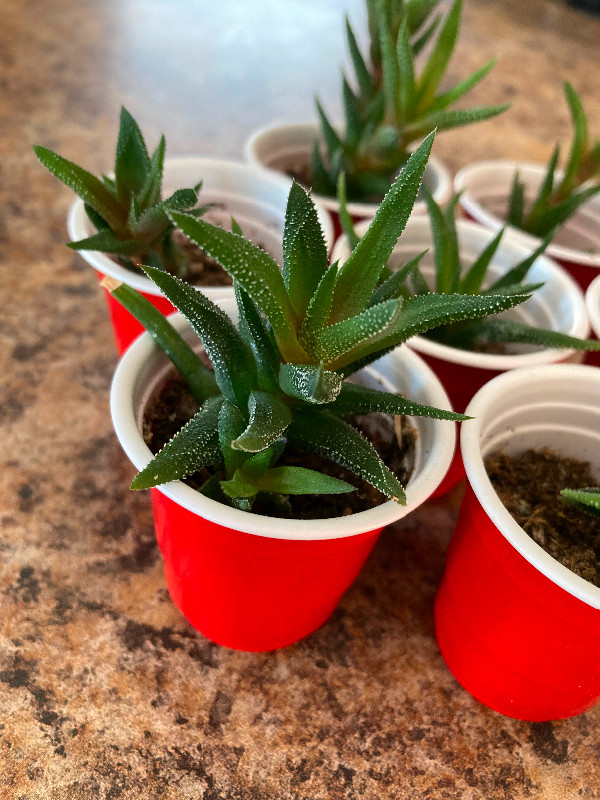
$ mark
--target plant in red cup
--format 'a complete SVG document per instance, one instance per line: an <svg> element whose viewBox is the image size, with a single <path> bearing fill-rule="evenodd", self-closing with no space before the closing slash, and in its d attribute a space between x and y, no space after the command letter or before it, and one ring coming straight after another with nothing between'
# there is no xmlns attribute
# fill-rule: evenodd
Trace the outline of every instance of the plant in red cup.
<svg viewBox="0 0 600 800"><path fill-rule="evenodd" d="M118 387L136 356L128 351L115 376L112 404L116 430L133 461L143 467L131 486L137 489L153 488L156 521L172 597L194 625L217 642L244 649L269 649L293 642L322 624L355 576L383 526L406 513L405 490L370 442L346 420L374 412L449 420L463 417L376 387L384 382L385 375L366 386L344 380L393 350L415 332L451 319L479 316L522 302L521 294L481 297L427 295L406 301L397 294L394 280L378 285L382 267L409 217L433 139L431 134L413 156L386 197L372 225L343 267L329 263L314 204L297 183L291 188L286 218L283 275L272 258L242 237L185 214L171 214L175 225L220 263L235 280L239 328L205 296L164 271L149 267L145 270L197 331L214 370L208 369L168 323L127 286L109 285L113 295L147 326L156 342L169 354L195 397L199 410L152 459L135 425L149 367L138 365L125 393ZM342 518L322 519L316 503L315 519L296 520L289 505L295 496L353 492L355 475L379 491L382 504ZM323 458L345 469L344 479L285 460L291 449ZM204 476L187 509L168 489L204 469ZM439 481L449 462L449 452L438 453L439 463L433 469ZM420 447L432 452L435 444L424 430ZM192 533L191 550L180 548ZM134 346L138 351L149 346L141 340ZM398 385L398 377L386 376Z"/></svg>
<svg viewBox="0 0 600 800"><path fill-rule="evenodd" d="M207 257L178 233L168 215L169 211L187 212L228 228L234 217L247 237L263 248L281 264L281 236L290 181L280 176L269 175L242 163L194 156L167 157L164 135L153 153L148 152L140 127L126 110L122 108L113 175L98 178L72 162L43 147L33 148L43 165L78 195L68 212L67 227L72 240L68 246L77 251L98 273L100 279L108 275L137 289L164 314L173 313L174 307L141 269L141 263L157 267L202 288L212 299L232 293L230 278L215 261ZM144 329L111 295L106 294L118 349L121 353ZM328 213L319 208L319 220L324 227L328 247L333 237ZM203 207L197 207L198 193L202 186ZM193 189L178 188L192 184ZM171 193L163 200L163 193Z"/></svg>
<svg viewBox="0 0 600 800"><path fill-rule="evenodd" d="M427 191L423 189L430 217L411 218L388 263L406 298L425 295L431 292L486 296L508 292L530 297L528 302L508 311L505 315L458 321L434 328L409 340L408 344L424 358L441 380L455 409L462 412L476 391L494 376L505 370L556 362L576 357L579 351L600 349L598 342L581 338L589 332L582 293L572 279L561 269L542 255L552 235L548 237L533 252L504 239L504 229L494 234L472 223L455 219L456 196L443 211ZM341 180L339 194L341 213L346 239L337 241L333 256L343 260L347 257L350 243L356 243L363 226L355 230L345 209L344 184ZM441 494L465 476L458 451L456 459L437 493Z"/></svg>
<svg viewBox="0 0 600 800"><path fill-rule="evenodd" d="M563 364L508 371L496 377L478 391L466 410L474 419L461 428L461 450L468 481L456 529L447 552L445 570L435 602L436 635L443 658L457 679L477 700L508 716L536 722L574 716L592 707L600 698L600 588L555 559L520 525L500 499L485 468L489 455L500 453L511 459L528 452L548 449L553 455L588 463L593 483L600 478L600 371L590 366ZM597 497L584 492L584 499L597 503ZM579 501L582 496L578 490L573 497ZM541 518L553 522L545 512ZM540 494L545 484L540 480Z"/></svg>
<svg viewBox="0 0 600 800"><path fill-rule="evenodd" d="M533 249L552 231L559 228L547 252L569 271L584 290L597 274L596 270L600 267L600 140L590 138L585 110L576 91L569 83L565 81L564 90L572 121L573 133L568 157L563 170L559 169L560 145L556 144L547 166L506 161L484 161L469 165L458 172L455 179L455 190L461 192L461 205L466 216L496 231L507 224L507 235Z"/></svg>

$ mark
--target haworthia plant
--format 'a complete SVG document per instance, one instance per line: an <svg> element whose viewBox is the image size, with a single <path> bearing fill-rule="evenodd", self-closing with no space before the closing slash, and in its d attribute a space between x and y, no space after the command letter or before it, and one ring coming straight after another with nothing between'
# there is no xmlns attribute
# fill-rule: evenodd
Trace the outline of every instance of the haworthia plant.
<svg viewBox="0 0 600 800"><path fill-rule="evenodd" d="M576 507L580 510L591 514L600 518L600 487L590 487L578 490L568 489L563 489L560 494L563 500Z"/></svg>
<svg viewBox="0 0 600 800"><path fill-rule="evenodd" d="M242 510L250 510L257 495L279 498L292 494L352 491L352 485L304 468L291 468L278 462L287 444L338 463L399 503L405 503L404 489L368 441L347 419L372 411L428 416L448 420L465 419L460 415L418 404L400 395L347 383L343 379L415 334L454 320L483 317L522 302L527 295L506 292L486 296L434 295L406 298L393 291L380 301L375 298L383 268L410 214L434 138L431 134L417 150L386 196L370 228L343 266L329 265L315 206L306 192L295 182L290 189L283 240L284 262L283 274L271 257L233 231L227 232L191 215L172 211L171 220L193 241L219 262L234 280L239 317L237 329L220 308L179 279L154 267L144 269L185 317L199 336L214 368L214 375L183 345L175 360L177 334L157 312L132 301L132 289L108 285L116 298L142 322L173 359L201 405L198 413L134 479L133 488L143 489L185 477L206 465L214 473L202 491Z"/></svg>
<svg viewBox="0 0 600 800"><path fill-rule="evenodd" d="M529 271L538 257L542 255L552 238L552 233L532 252L495 280L490 278L490 269L504 233L504 229L498 232L467 267L462 261L455 218L455 211L460 195L455 195L444 210L436 203L427 189L423 188L431 228L435 271L433 281L427 281L420 268L420 261L426 251L412 259L389 277L376 288L374 297L380 303L395 296L406 299L430 296L432 291L439 295L496 296L504 294L519 295L526 299L544 284L525 282ZM600 343L595 340L580 339L557 331L546 329L514 320L494 317L485 317L446 323L429 329L424 336L448 346L471 350L482 349L492 343L526 343L544 347L600 350ZM350 242L357 237L345 207L342 179L338 193L344 230Z"/></svg>
<svg viewBox="0 0 600 800"><path fill-rule="evenodd" d="M168 215L170 211L184 211L196 216L202 215L207 208L196 207L201 183L191 188L177 190L164 201L161 195L166 143L163 135L156 149L150 156L139 126L127 110L122 108L120 114L120 124L115 158L114 177L101 176L97 178L83 168L42 146L34 146L35 153L44 166L83 200L88 218L96 229L96 233L82 240L70 242L68 246L75 250L94 250L114 255L127 267L137 270L142 262L168 271L182 278L188 277L188 262L182 250L174 244L172 235L175 228Z"/></svg>
<svg viewBox="0 0 600 800"><path fill-rule="evenodd" d="M557 143L549 160L545 175L534 198L526 198L526 191L517 169L510 192L506 222L536 236L543 237L561 225L592 197L600 192L600 140L590 141L587 119L581 100L572 85L565 81L564 90L571 118L573 133L568 159L560 179L555 175L560 155L560 147Z"/></svg>
<svg viewBox="0 0 600 800"><path fill-rule="evenodd" d="M317 100L317 108L321 129L321 141L314 144L312 163L312 188L323 194L334 196L340 173L346 173L348 200L369 201L384 195L398 171L406 162L412 145L434 129L439 131L469 124L495 116L509 107L504 105L455 109L454 105L490 72L495 62L489 62L463 81L444 91L440 88L457 41L463 0L456 0L442 22L438 17L429 18L437 3L430 0L414 0L402 3L391 0L367 0L371 39L371 66L362 55L350 24L346 22L348 45L355 73L354 86L343 75L342 96L345 119L345 132L337 132ZM437 36L422 70L417 68L415 57L425 43L432 39L435 32Z"/></svg>

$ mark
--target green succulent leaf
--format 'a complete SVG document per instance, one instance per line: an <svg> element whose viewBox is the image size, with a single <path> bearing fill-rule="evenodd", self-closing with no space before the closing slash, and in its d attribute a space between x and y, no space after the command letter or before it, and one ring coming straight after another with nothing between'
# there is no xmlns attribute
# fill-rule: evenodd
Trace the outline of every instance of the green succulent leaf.
<svg viewBox="0 0 600 800"><path fill-rule="evenodd" d="M42 146L35 146L34 150L39 160L53 175L70 188L91 208L96 212L116 231L122 231L126 222L126 217L121 206L105 185L93 175L77 165Z"/></svg>
<svg viewBox="0 0 600 800"><path fill-rule="evenodd" d="M419 79L418 88L418 100L421 107L426 106L432 101L439 86L445 74L456 43L459 28L462 9L462 0L455 0L443 23L436 42Z"/></svg>
<svg viewBox="0 0 600 800"><path fill-rule="evenodd" d="M338 269L338 261L331 265L323 276L310 302L303 320L299 335L300 341L305 349L308 347L308 343L320 329L326 326L331 310Z"/></svg>
<svg viewBox="0 0 600 800"><path fill-rule="evenodd" d="M339 208L338 214L343 234L346 236L351 249L355 248L359 241L359 238L355 231L352 219L347 209L346 175L342 172L339 176L337 186L337 197Z"/></svg>
<svg viewBox="0 0 600 800"><path fill-rule="evenodd" d="M465 415L424 405L408 400L400 394L394 394L351 383L345 383L342 388L336 400L327 406L329 410L343 416L352 416L372 412L380 412L395 415L407 415L457 421L468 419Z"/></svg>
<svg viewBox="0 0 600 800"><path fill-rule="evenodd" d="M398 67L398 92L397 105L399 112L399 119L405 121L411 120L414 116L416 101L416 87L412 52L409 40L407 24L404 21L400 29L397 41L396 51L396 55Z"/></svg>
<svg viewBox="0 0 600 800"><path fill-rule="evenodd" d="M288 406L273 394L261 391L252 391L248 400L249 417L249 423L247 427L231 444L234 449L249 452L257 452L265 449L273 444L284 432L292 420L292 414Z"/></svg>
<svg viewBox="0 0 600 800"><path fill-rule="evenodd" d="M400 79L397 55L395 49L391 31L387 20L383 14L380 20L380 42L383 90L384 103L385 109L385 119L389 122L396 120L399 115L399 110L397 105L397 101L399 94L399 83Z"/></svg>
<svg viewBox="0 0 600 800"><path fill-rule="evenodd" d="M458 291L462 294L476 294L480 291L488 269L497 250L504 233L505 228L502 228L485 247L479 254L471 266L466 272L459 283Z"/></svg>
<svg viewBox="0 0 600 800"><path fill-rule="evenodd" d="M179 372L196 400L201 404L210 397L218 394L219 390L213 373L203 362L176 330L156 308L138 292L125 284L105 278L103 284L118 302L144 326L156 343L167 355Z"/></svg>
<svg viewBox="0 0 600 800"><path fill-rule="evenodd" d="M514 175L509 197L507 216L507 222L515 227L523 228L523 221L525 201L525 187L520 178L518 169Z"/></svg>
<svg viewBox="0 0 600 800"><path fill-rule="evenodd" d="M187 477L201 468L215 464L222 460L222 456L217 429L218 419L222 398L209 398L196 414L163 448L154 458L134 479L131 485L131 489L142 490Z"/></svg>
<svg viewBox="0 0 600 800"><path fill-rule="evenodd" d="M395 272L385 281L377 287L372 296L369 307L393 299L401 298L408 299L409 295L406 285L406 281L409 276L414 273L421 260L428 251L426 250L404 264L400 269Z"/></svg>
<svg viewBox="0 0 600 800"><path fill-rule="evenodd" d="M85 239L69 242L67 242L67 246L74 250L90 250L128 256L137 254L145 251L147 244L140 240L131 239L123 240L118 238L108 229L104 229Z"/></svg>
<svg viewBox="0 0 600 800"><path fill-rule="evenodd" d="M361 96L368 96L372 90L372 80L367 66L358 46L354 32L351 26L347 14L345 19L346 29L346 36L354 70Z"/></svg>
<svg viewBox="0 0 600 800"><path fill-rule="evenodd" d="M469 327L468 332L469 341L526 343L553 348L566 348L595 351L600 350L600 342L596 340L586 340L570 336L560 332L536 327L515 321L501 318L485 320Z"/></svg>
<svg viewBox="0 0 600 800"><path fill-rule="evenodd" d="M141 209L146 209L156 204L160 201L161 195L165 153L166 151L166 141L164 135L162 135L158 145L151 158L147 176L144 184L139 194L139 201Z"/></svg>
<svg viewBox="0 0 600 800"><path fill-rule="evenodd" d="M578 490L570 489L563 489L560 493L563 500L581 510L596 516L600 517L600 488L594 487L590 487Z"/></svg>
<svg viewBox="0 0 600 800"><path fill-rule="evenodd" d="M220 263L248 294L269 320L279 347L286 360L304 361L308 360L297 339L295 331L296 321L295 313L288 296L283 278L275 261L263 250L237 234L226 231L201 219L195 219L189 215L173 212L169 215L177 227L189 238Z"/></svg>
<svg viewBox="0 0 600 800"><path fill-rule="evenodd" d="M490 294L499 293L501 289L505 289L522 283L534 262L543 254L554 235L553 230L532 253L509 270L487 288L486 293Z"/></svg>
<svg viewBox="0 0 600 800"><path fill-rule="evenodd" d="M259 311L248 294L235 282L234 286L239 315L239 332L252 351L256 364L259 387L267 391L274 391L278 389L278 376L279 356L264 323Z"/></svg>
<svg viewBox="0 0 600 800"><path fill-rule="evenodd" d="M345 76L343 76L342 85L342 95L345 119L346 135L347 142L350 147L355 147L360 138L362 126L360 110L358 100L351 88Z"/></svg>
<svg viewBox="0 0 600 800"><path fill-rule="evenodd" d="M283 275L288 294L297 315L302 318L323 276L328 269L327 250L315 205L306 191L293 180L287 203L283 243L284 268Z"/></svg>
<svg viewBox="0 0 600 800"><path fill-rule="evenodd" d="M282 364L279 373L279 382L281 389L285 394L310 404L319 404L332 402L338 395L342 387L342 379L337 373L325 370L322 363L318 365L306 365Z"/></svg>
<svg viewBox="0 0 600 800"><path fill-rule="evenodd" d="M567 198L577 185L580 166L586 152L588 144L588 129L585 111L578 95L570 83L565 80L564 89L572 120L573 128L573 138L568 160L562 181L559 188L559 195Z"/></svg>
<svg viewBox="0 0 600 800"><path fill-rule="evenodd" d="M502 113L510 108L510 104L503 104L494 106L474 107L468 109L446 110L432 113L406 126L405 133L405 141L410 142L420 138L434 129L441 131L464 126L489 119Z"/></svg>
<svg viewBox="0 0 600 800"><path fill-rule="evenodd" d="M115 161L115 172L116 194L118 201L127 205L132 195L137 195L143 188L147 180L151 165L150 160L141 131L135 120L123 106L120 115L120 122Z"/></svg>
<svg viewBox="0 0 600 800"><path fill-rule="evenodd" d="M600 183L583 189L572 195L568 199L556 206L549 208L544 212L539 214L534 224L528 227L528 231L534 235L539 236L545 236L549 231L553 231L568 219L585 203L591 198L600 192Z"/></svg>
<svg viewBox="0 0 600 800"><path fill-rule="evenodd" d="M454 222L449 220L443 213L427 189L423 187L422 191L426 202L431 226L434 247L436 270L436 289L438 293L448 294L452 292L456 276L460 274L460 267L458 241Z"/></svg>
<svg viewBox="0 0 600 800"><path fill-rule="evenodd" d="M269 469L259 481L260 490L288 495L323 494L337 494L355 491L355 487L344 481L307 468L291 466L283 466Z"/></svg>
<svg viewBox="0 0 600 800"><path fill-rule="evenodd" d="M307 344L307 348L317 359L322 360L333 369L332 364L336 363L339 358L349 353L355 348L386 331L398 316L403 304L402 299L394 299L370 307L358 315L326 327L316 333Z"/></svg>
<svg viewBox="0 0 600 800"><path fill-rule="evenodd" d="M248 420L236 405L224 398L218 416L218 431L219 443L223 457L227 477L232 478L237 469L241 467L248 458L247 453L233 448L232 444L247 428Z"/></svg>
<svg viewBox="0 0 600 800"><path fill-rule="evenodd" d="M551 197L554 184L554 177L559 157L560 149L558 145L556 145L550 160L543 180L537 195L528 214L528 225L534 220L547 208Z"/></svg>
<svg viewBox="0 0 600 800"><path fill-rule="evenodd" d="M430 134L410 158L382 202L375 217L368 230L338 272L331 318L332 323L364 311L379 280L382 271L397 241L405 226L416 198L433 141L434 134Z"/></svg>
<svg viewBox="0 0 600 800"><path fill-rule="evenodd" d="M213 365L216 381L221 391L226 398L240 407L246 407L250 393L256 381L256 373L254 363L249 350L227 314L200 292L183 281L157 268L144 267L144 271L160 288L175 307L179 309L202 340L203 345Z"/></svg>
<svg viewBox="0 0 600 800"><path fill-rule="evenodd" d="M297 414L287 433L287 438L302 449L315 453L345 467L369 482L387 496L402 504L406 502L404 491L400 483L382 461L368 440L358 431L331 413L323 410L306 410Z"/></svg>
<svg viewBox="0 0 600 800"><path fill-rule="evenodd" d="M463 97L473 89L479 82L485 78L496 64L497 59L493 59L477 70L468 78L455 85L453 88L446 92L437 96L427 109L429 114L445 110Z"/></svg>

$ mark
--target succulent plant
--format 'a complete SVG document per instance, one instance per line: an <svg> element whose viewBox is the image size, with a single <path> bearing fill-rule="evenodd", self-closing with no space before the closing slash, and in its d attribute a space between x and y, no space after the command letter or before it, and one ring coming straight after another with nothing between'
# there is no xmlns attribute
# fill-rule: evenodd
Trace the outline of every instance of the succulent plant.
<svg viewBox="0 0 600 800"><path fill-rule="evenodd" d="M370 70L357 45L353 31L347 22L348 43L354 67L356 89L343 77L342 88L345 123L345 134L337 133L317 100L317 108L326 155L322 156L320 142L315 143L312 162L312 188L325 195L335 195L338 178L341 172L345 172L349 199L358 201L379 198L386 192L398 171L406 163L411 146L435 128L439 131L468 124L490 118L507 109L509 105L453 109L454 104L465 95L488 74L495 62L491 61L465 80L446 91L439 91L456 43L463 0L455 0L439 29L436 41L424 66L418 73L415 63L415 50L421 43L410 40L411 20L426 19L433 3L405 3L395 17L390 11L389 2L371 3L371 29L378 11L379 48L370 48L380 53L381 67L376 64ZM434 28L429 24L423 34L426 40L433 34ZM393 22L402 19L397 31Z"/></svg>
<svg viewBox="0 0 600 800"><path fill-rule="evenodd" d="M34 146L34 150L41 163L55 176L74 191L84 202L87 215L98 232L87 238L67 244L73 250L96 250L114 255L127 267L138 270L141 263L146 263L184 278L188 276L188 265L184 253L173 243L174 226L168 216L168 211L183 211L198 216L207 210L203 207L196 207L201 183L192 188L178 190L165 200L161 200L161 193L166 143L163 135L153 155L149 155L140 129L128 110L121 108L113 178L104 175L99 179L79 166L42 146Z"/></svg>
<svg viewBox="0 0 600 800"><path fill-rule="evenodd" d="M525 195L525 187L516 170L510 193L506 222L536 236L543 237L562 224L585 202L600 191L600 139L590 143L586 114L578 94L569 82L564 81L564 90L571 117L573 135L568 159L561 179L557 179L555 174L560 154L560 144L556 144L548 164L545 176L535 197L529 202Z"/></svg>
<svg viewBox="0 0 600 800"><path fill-rule="evenodd" d="M456 194L444 210L435 201L425 187L423 187L432 232L435 270L434 284L430 285L420 270L419 263L427 250L404 265L395 275L396 282L402 284L401 295L406 298L424 296L430 293L486 296L503 294L529 296L543 284L524 283L532 264L545 250L552 238L552 233L532 252L495 281L486 280L490 266L504 234L504 228L495 236L468 267L462 265L454 213L461 193ZM427 337L446 345L463 349L472 349L492 343L527 343L547 347L562 347L583 350L600 350L599 341L579 339L560 332L541 328L509 319L495 317L452 322L432 328L425 333ZM340 216L343 228L352 247L358 240L345 206L344 182L342 177L338 190L341 211Z"/></svg>
<svg viewBox="0 0 600 800"><path fill-rule="evenodd" d="M329 263L314 204L299 184L292 184L287 207L283 243L284 261L283 274L270 256L234 231L229 232L187 214L172 212L170 217L182 232L221 264L234 280L239 317L238 329L224 312L200 292L166 272L147 266L145 270L198 333L215 371L210 372L167 322L128 286L109 284L114 296L144 324L176 364L200 404L200 410L133 480L132 488L144 489L187 476L206 465L215 472L202 491L248 511L257 495L314 494L353 490L351 485L307 469L276 465L287 443L340 464L398 502L405 503L404 489L366 439L346 419L369 412L423 415L448 420L465 419L459 415L411 402L402 396L349 383L344 379L417 333L452 320L479 317L508 308L526 299L524 295L504 292L496 296L425 295L404 300L394 276L380 284L381 271L407 221L420 184L433 139L431 134L413 155L383 201L367 233L342 267Z"/></svg>
<svg viewBox="0 0 600 800"><path fill-rule="evenodd" d="M591 487L577 490L571 489L563 489L560 494L563 500L579 509L595 516L600 517L600 487Z"/></svg>

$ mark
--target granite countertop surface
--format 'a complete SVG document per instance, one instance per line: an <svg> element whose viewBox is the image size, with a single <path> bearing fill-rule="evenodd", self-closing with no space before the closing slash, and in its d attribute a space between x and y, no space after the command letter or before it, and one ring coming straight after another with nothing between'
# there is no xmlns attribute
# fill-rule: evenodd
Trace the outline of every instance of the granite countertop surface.
<svg viewBox="0 0 600 800"><path fill-rule="evenodd" d="M92 270L65 246L65 217L72 195L36 163L30 144L44 144L96 171L110 169L121 102L135 115L152 144L164 130L171 154L190 153L241 158L244 138L270 119L312 119L315 88L333 114L338 108L339 64L344 62L343 11L362 25L360 0L185 2L181 0L30 0L2 0L0 37L1 197L0 432L0 799L5 800L201 800L380 800L384 799L545 800L600 797L600 707L569 721L530 724L502 717L472 700L446 669L435 643L431 609L459 499L458 493L428 504L383 534L365 568L328 623L299 644L273 653L249 654L218 647L196 633L174 607L166 591L148 496L127 490L134 471L112 433L107 394L116 356L104 302ZM588 109L591 128L600 131L600 21L548 0L466 0L463 29L450 74L457 79L496 55L500 63L474 95L477 102L514 102L513 110L493 122L438 137L434 152L454 170L474 159L504 156L536 161L547 159L556 138L566 140L570 131L560 83L566 77L578 88Z"/></svg>

